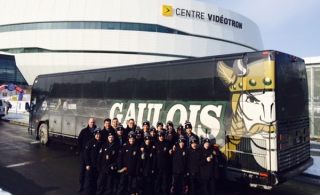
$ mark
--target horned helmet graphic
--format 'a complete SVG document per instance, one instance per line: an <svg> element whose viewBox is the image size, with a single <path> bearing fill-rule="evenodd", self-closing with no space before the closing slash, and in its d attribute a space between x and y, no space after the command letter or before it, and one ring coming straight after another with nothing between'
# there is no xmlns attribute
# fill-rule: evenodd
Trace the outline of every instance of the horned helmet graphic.
<svg viewBox="0 0 320 195"><path fill-rule="evenodd" d="M217 61L217 71L221 80L229 89L231 93L232 115L232 123L230 129L227 129L227 133L229 140L229 148L235 148L240 143L241 137L257 137L269 134L275 132L275 98L274 94L275 84L275 67L273 61L265 60L259 60L246 64L243 59L235 59L231 68L222 61Z"/></svg>

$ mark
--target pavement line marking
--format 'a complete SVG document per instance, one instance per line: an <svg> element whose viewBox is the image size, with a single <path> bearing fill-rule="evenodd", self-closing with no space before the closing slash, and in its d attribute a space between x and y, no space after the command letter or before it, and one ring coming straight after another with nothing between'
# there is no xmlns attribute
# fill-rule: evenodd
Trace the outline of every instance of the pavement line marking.
<svg viewBox="0 0 320 195"><path fill-rule="evenodd" d="M27 165L32 163L34 162L26 162L22 163L14 164L6 166L6 168L9 168L22 166Z"/></svg>

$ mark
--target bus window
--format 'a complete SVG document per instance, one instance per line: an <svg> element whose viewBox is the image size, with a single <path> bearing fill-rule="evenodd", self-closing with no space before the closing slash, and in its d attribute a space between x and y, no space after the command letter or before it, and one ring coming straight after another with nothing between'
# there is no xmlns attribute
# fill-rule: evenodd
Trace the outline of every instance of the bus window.
<svg viewBox="0 0 320 195"><path fill-rule="evenodd" d="M156 66L152 67L144 67L137 69L134 70L134 77L135 77L133 90L133 97L134 99L143 100L166 100L167 98L167 81L168 73L167 68L169 66Z"/></svg>
<svg viewBox="0 0 320 195"><path fill-rule="evenodd" d="M37 100L43 99L47 95L46 90L46 82L47 78L43 77L39 77L41 78L37 78L34 83L33 89L33 93L32 95L36 97Z"/></svg>
<svg viewBox="0 0 320 195"><path fill-rule="evenodd" d="M45 77L38 77L34 82L33 88L32 91L32 99L33 103L32 107L36 109L36 111L42 112L41 111L41 109L38 109L41 107L42 103L45 99L47 97L46 88L46 82L47 78Z"/></svg>
<svg viewBox="0 0 320 195"><path fill-rule="evenodd" d="M63 85L61 88L61 98L73 98L77 99L80 98L81 90L81 76L80 78L79 74L65 74L63 77Z"/></svg>
<svg viewBox="0 0 320 195"><path fill-rule="evenodd" d="M174 64L170 66L169 77L169 82L168 99L175 100L180 100L195 101L204 100L213 101L213 80L214 66L213 62L201 62L197 63L196 61L192 63L182 64ZM201 68L199 68L200 64L201 63Z"/></svg>
<svg viewBox="0 0 320 195"><path fill-rule="evenodd" d="M84 74L82 74L82 89L81 95L82 93L82 98L95 99L103 99L104 97L105 92L104 91L106 85L105 80L105 76L106 72L104 71L97 71L93 72L89 72Z"/></svg>
<svg viewBox="0 0 320 195"><path fill-rule="evenodd" d="M46 90L48 91L50 99L51 98L60 98L61 96L61 92L60 88L61 90L62 77L60 76L48 76L47 81Z"/></svg>
<svg viewBox="0 0 320 195"><path fill-rule="evenodd" d="M105 98L108 99L114 99L125 100L132 99L132 84L133 78L132 80L133 74L133 68L123 68L125 69L120 69L107 71L106 76L106 90Z"/></svg>

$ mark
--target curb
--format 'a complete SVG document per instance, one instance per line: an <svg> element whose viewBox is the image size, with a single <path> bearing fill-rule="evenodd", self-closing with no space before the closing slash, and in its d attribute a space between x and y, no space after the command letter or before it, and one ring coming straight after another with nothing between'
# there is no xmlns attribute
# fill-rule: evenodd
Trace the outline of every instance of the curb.
<svg viewBox="0 0 320 195"><path fill-rule="evenodd" d="M24 126L28 127L30 125L27 123L16 121L9 120L11 121L8 121L12 124L21 125L19 126Z"/></svg>
<svg viewBox="0 0 320 195"><path fill-rule="evenodd" d="M320 180L320 176L316 175L309 174L305 173L301 173L299 176L310 178Z"/></svg>
<svg viewBox="0 0 320 195"><path fill-rule="evenodd" d="M319 176L308 174L303 173L293 178L293 180L301 182L305 182L310 183L317 185L320 185L320 176Z"/></svg>
<svg viewBox="0 0 320 195"><path fill-rule="evenodd" d="M27 127L30 125L27 123L17 121L5 119L1 119L1 121L6 122L13 124L14 124Z"/></svg>

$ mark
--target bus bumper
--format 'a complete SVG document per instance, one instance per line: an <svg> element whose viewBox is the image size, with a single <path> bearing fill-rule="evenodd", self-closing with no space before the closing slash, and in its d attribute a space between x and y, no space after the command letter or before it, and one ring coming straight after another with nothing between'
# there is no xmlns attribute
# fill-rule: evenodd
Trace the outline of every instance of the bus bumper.
<svg viewBox="0 0 320 195"><path fill-rule="evenodd" d="M272 185L278 185L287 181L291 179L296 176L297 176L307 169L313 165L313 159L311 156L309 159L298 167L297 167L294 169L286 172L278 173L273 173L271 179L272 177Z"/></svg>

